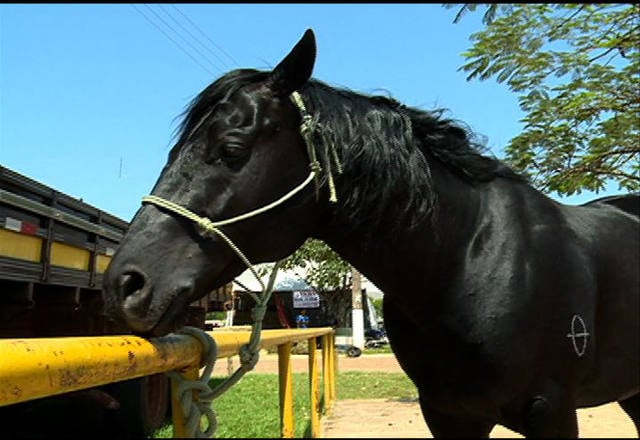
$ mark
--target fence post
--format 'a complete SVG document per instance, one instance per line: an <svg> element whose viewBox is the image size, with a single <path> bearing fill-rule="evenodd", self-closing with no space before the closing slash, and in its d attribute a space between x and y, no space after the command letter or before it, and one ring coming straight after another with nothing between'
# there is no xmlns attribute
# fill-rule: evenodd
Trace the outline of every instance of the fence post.
<svg viewBox="0 0 640 440"><path fill-rule="evenodd" d="M317 360L317 337L313 337L308 339L309 355L308 359L309 363L309 374L310 396L310 410L311 432L311 438L317 438L320 434L320 414L319 403L320 397L319 380Z"/></svg>
<svg viewBox="0 0 640 440"><path fill-rule="evenodd" d="M335 333L331 333L329 336L331 349L329 355L331 366L331 380L330 385L331 393L331 406L333 403L337 398L337 388L338 366L338 359L335 344Z"/></svg>
<svg viewBox="0 0 640 440"><path fill-rule="evenodd" d="M331 408L331 364L330 360L331 346L330 334L321 335L323 340L322 349L323 375L323 391L324 397L323 399L324 409L327 413Z"/></svg>
<svg viewBox="0 0 640 440"><path fill-rule="evenodd" d="M294 438L294 423L293 400L293 383L291 357L292 342L287 342L282 344L278 345L279 386L280 408L280 416L281 438Z"/></svg>
<svg viewBox="0 0 640 440"><path fill-rule="evenodd" d="M189 438L190 436L187 432L186 425L187 421L184 415L180 401L180 397L177 392L178 388L178 382L172 379L171 384L172 410L172 416L174 432L173 437L176 438ZM184 379L189 380L197 380L199 376L199 370L198 365L190 365L180 370L179 372Z"/></svg>

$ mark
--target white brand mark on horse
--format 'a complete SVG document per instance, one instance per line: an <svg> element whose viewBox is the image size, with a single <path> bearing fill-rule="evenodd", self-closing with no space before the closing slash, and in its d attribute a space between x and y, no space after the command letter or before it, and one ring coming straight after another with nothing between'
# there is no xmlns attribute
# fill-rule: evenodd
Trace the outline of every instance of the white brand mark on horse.
<svg viewBox="0 0 640 440"><path fill-rule="evenodd" d="M590 335L587 331L586 326L582 318L578 315L573 315L571 322L571 332L567 334L567 337L571 338L575 352L579 358L585 353L587 344L587 337ZM578 345L577 339L581 338L582 343L580 348ZM576 324L578 328L576 330Z"/></svg>

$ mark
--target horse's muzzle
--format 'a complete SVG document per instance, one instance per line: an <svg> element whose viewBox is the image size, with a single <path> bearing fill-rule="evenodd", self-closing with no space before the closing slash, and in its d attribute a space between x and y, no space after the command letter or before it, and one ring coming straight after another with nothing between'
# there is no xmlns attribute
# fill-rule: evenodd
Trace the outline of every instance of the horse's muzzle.
<svg viewBox="0 0 640 440"><path fill-rule="evenodd" d="M118 271L108 270L105 276L105 285L108 313L113 318L123 321L134 333L147 333L156 323L156 319L150 316L153 293L153 286L147 274L136 266L128 265Z"/></svg>

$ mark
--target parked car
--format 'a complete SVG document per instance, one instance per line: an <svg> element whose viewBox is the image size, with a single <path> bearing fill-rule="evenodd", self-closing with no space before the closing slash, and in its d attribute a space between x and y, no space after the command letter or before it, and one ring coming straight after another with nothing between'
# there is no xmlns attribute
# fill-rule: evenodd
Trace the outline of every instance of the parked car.
<svg viewBox="0 0 640 440"><path fill-rule="evenodd" d="M388 344L388 339L384 330L371 328L365 331L365 348L377 348Z"/></svg>

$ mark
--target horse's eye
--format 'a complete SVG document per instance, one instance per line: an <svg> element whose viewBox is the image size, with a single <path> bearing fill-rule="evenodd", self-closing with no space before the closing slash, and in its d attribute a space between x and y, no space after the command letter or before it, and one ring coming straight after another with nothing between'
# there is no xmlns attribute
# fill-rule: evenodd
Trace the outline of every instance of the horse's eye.
<svg viewBox="0 0 640 440"><path fill-rule="evenodd" d="M222 146L221 150L223 158L230 159L241 159L247 156L249 150L245 146L235 143L227 143Z"/></svg>
<svg viewBox="0 0 640 440"><path fill-rule="evenodd" d="M245 146L239 143L224 143L217 149L218 153L209 157L206 161L207 163L221 165L225 166L233 170L237 170L241 168L249 157L249 149Z"/></svg>

